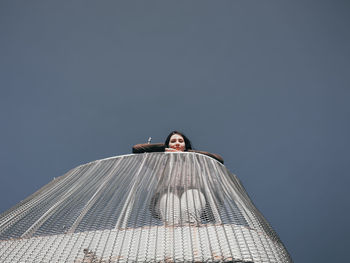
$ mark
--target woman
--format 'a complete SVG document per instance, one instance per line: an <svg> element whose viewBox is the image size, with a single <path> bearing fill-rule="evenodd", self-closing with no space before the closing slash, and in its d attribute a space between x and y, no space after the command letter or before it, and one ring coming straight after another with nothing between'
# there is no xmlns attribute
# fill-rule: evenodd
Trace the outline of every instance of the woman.
<svg viewBox="0 0 350 263"><path fill-rule="evenodd" d="M138 144L134 146L133 145L132 152L134 153L157 152L182 152L180 151L187 152L193 152L202 154L206 155L215 159L223 164L224 163L223 159L220 155L202 151L193 150L192 147L190 140L182 133L178 131L172 131L167 137L164 144L163 143L149 144Z"/></svg>
<svg viewBox="0 0 350 263"><path fill-rule="evenodd" d="M191 186L173 186L161 179L156 193L152 199L151 210L153 215L157 218L159 218L171 225L185 223L200 223L202 214L210 212L208 208L207 202L205 197L201 190ZM224 162L220 155L208 153L209 152L196 151L192 149L192 145L189 139L182 133L178 131L172 131L167 137L164 144L159 143L155 144L138 144L133 147L133 153L156 152L193 152L207 155L222 163Z"/></svg>

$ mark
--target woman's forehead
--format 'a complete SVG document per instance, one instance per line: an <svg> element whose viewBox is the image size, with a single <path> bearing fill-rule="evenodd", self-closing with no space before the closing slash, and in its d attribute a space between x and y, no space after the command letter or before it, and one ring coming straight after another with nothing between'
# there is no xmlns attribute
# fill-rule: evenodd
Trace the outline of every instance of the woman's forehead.
<svg viewBox="0 0 350 263"><path fill-rule="evenodd" d="M184 139L182 138L184 137L179 134L173 134L170 139L176 139L181 138Z"/></svg>

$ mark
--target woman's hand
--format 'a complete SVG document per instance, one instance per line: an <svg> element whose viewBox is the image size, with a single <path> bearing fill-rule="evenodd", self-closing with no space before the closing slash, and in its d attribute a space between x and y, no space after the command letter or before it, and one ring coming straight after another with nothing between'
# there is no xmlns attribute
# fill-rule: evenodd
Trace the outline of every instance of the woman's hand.
<svg viewBox="0 0 350 263"><path fill-rule="evenodd" d="M173 148L165 148L165 152L180 152L180 151Z"/></svg>

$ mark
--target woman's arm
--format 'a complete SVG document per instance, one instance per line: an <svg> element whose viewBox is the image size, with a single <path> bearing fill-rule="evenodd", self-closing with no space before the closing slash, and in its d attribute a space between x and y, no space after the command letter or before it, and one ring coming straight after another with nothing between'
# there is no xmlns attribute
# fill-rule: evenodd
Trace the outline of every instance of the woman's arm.
<svg viewBox="0 0 350 263"><path fill-rule="evenodd" d="M155 152L164 152L165 150L165 145L162 143L149 144L145 143L147 144L138 144L133 146L132 148L132 152L135 153Z"/></svg>
<svg viewBox="0 0 350 263"><path fill-rule="evenodd" d="M164 143L146 144L138 144L133 146L132 148L132 152L135 153L155 152L165 152L166 150L165 145ZM202 151L192 150L188 150L188 152L193 152L203 154L213 158L223 164L224 162L223 158L219 155L217 154L213 154L208 152ZM167 150L169 151L173 150L171 149Z"/></svg>

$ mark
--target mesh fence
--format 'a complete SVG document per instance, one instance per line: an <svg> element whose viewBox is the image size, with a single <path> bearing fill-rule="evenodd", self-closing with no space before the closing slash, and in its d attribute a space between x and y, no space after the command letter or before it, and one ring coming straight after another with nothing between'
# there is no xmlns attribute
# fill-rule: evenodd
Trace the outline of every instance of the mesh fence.
<svg viewBox="0 0 350 263"><path fill-rule="evenodd" d="M275 232L252 203L238 179L221 164L212 158L196 153L146 153L135 155L126 155L100 160L80 166L51 182L13 208L0 215L0 262L194 262L292 262L288 253Z"/></svg>

